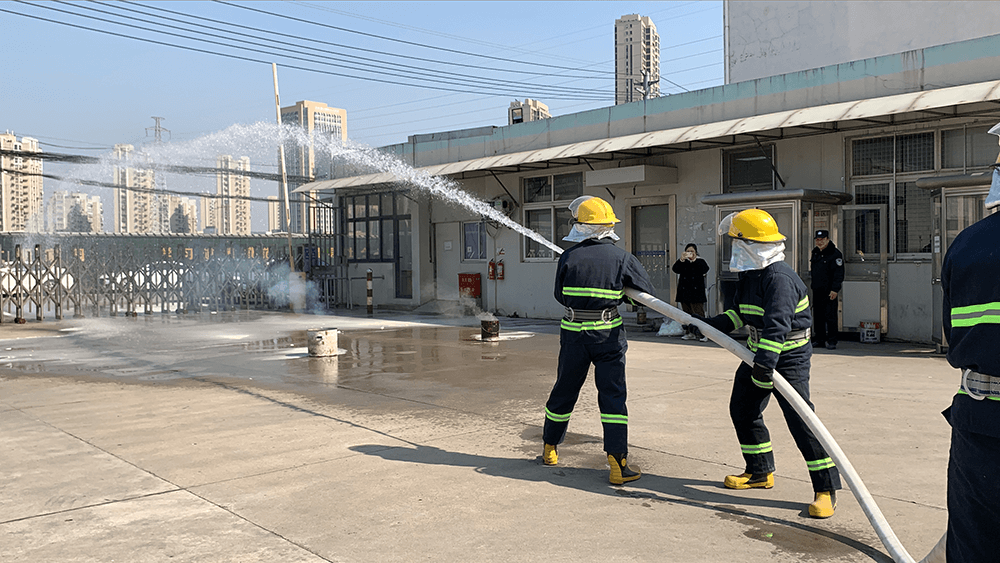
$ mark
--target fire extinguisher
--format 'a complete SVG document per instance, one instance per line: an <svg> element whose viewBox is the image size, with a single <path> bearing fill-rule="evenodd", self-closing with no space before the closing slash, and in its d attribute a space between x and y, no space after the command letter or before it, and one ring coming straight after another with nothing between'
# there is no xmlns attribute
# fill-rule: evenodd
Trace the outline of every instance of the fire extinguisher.
<svg viewBox="0 0 1000 563"><path fill-rule="evenodd" d="M497 262L496 269L496 276L498 280L504 280L504 263L502 259Z"/></svg>
<svg viewBox="0 0 1000 563"><path fill-rule="evenodd" d="M488 264L488 280L496 280L496 263L491 259Z"/></svg>

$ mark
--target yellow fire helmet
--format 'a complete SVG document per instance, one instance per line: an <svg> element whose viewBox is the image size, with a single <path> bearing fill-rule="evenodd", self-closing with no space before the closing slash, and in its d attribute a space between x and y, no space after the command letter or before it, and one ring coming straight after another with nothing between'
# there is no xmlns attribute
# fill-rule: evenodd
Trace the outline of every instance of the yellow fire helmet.
<svg viewBox="0 0 1000 563"><path fill-rule="evenodd" d="M776 222L770 214L760 209L747 209L735 215L732 220L728 233L731 237L757 242L778 242L785 241L786 237L779 232Z"/></svg>
<svg viewBox="0 0 1000 563"><path fill-rule="evenodd" d="M621 222L616 216L612 207L608 202L598 197L591 197L580 203L577 209L576 218L579 223L588 224L612 224Z"/></svg>

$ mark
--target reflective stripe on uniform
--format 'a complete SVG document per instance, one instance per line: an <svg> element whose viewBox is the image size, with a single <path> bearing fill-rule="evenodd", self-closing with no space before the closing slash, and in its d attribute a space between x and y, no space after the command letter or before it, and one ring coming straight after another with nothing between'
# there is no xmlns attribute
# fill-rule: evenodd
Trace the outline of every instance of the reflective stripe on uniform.
<svg viewBox="0 0 1000 563"><path fill-rule="evenodd" d="M805 310L809 307L809 300L807 295L796 305L795 313L801 312Z"/></svg>
<svg viewBox="0 0 1000 563"><path fill-rule="evenodd" d="M566 296L602 298L616 300L621 299L624 295L624 290L616 290L599 288L577 287L563 287L562 294Z"/></svg>
<svg viewBox="0 0 1000 563"><path fill-rule="evenodd" d="M951 323L953 327L968 327L980 324L1000 324L1000 302L994 302L983 304L951 308Z"/></svg>
<svg viewBox="0 0 1000 563"><path fill-rule="evenodd" d="M592 330L605 330L614 328L622 325L623 320L620 316L610 321L582 321L578 322L562 319L560 327L566 330L577 332Z"/></svg>
<svg viewBox="0 0 1000 563"><path fill-rule="evenodd" d="M743 454L759 454L768 453L772 451L772 445L770 441L765 443L755 445L751 444L741 444L741 449Z"/></svg>
<svg viewBox="0 0 1000 563"><path fill-rule="evenodd" d="M735 311L730 309L723 312L729 317L732 322L734 326L734 330L741 328L744 324L738 315Z"/></svg>
<svg viewBox="0 0 1000 563"><path fill-rule="evenodd" d="M780 354L782 351L782 344L762 337L758 343L758 347L760 348Z"/></svg>
<svg viewBox="0 0 1000 563"><path fill-rule="evenodd" d="M752 376L750 377L756 386L767 389L772 389L774 385L773 386L773 381L762 381L758 380Z"/></svg>
<svg viewBox="0 0 1000 563"><path fill-rule="evenodd" d="M828 457L820 460L811 461L807 461L807 466L809 471L819 471L835 467L835 464L832 459Z"/></svg>
<svg viewBox="0 0 1000 563"><path fill-rule="evenodd" d="M601 423L620 424L628 425L628 419L627 415L607 414L601 413Z"/></svg>
<svg viewBox="0 0 1000 563"><path fill-rule="evenodd" d="M968 392L963 389L958 389L960 390L956 393L962 395L967 395L971 396ZM1000 397L992 396L987 396L986 399L991 400L1000 401Z"/></svg>
<svg viewBox="0 0 1000 563"><path fill-rule="evenodd" d="M545 417L550 420L554 422L569 422L572 412L563 415L554 413L547 408L545 408Z"/></svg>
<svg viewBox="0 0 1000 563"><path fill-rule="evenodd" d="M809 343L809 338L785 341L781 346L780 350L775 349L776 342L765 339L761 339L759 345L752 338L747 340L747 346L751 351L756 352L760 348L774 352L781 353L796 349ZM768 345L763 344L767 341Z"/></svg>
<svg viewBox="0 0 1000 563"><path fill-rule="evenodd" d="M764 316L764 309L758 306L745 304L739 304L739 312L742 314L746 314Z"/></svg>

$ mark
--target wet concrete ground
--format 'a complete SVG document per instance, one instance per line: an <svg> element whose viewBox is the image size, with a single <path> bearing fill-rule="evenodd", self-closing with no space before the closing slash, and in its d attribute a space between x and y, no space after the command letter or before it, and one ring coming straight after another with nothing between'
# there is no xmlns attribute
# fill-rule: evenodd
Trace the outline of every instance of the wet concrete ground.
<svg viewBox="0 0 1000 563"><path fill-rule="evenodd" d="M376 317L240 313L67 320L0 327L0 561L692 561L890 561L851 492L841 492L837 514L829 520L810 520L804 508L812 498L807 473L776 406L766 411L778 466L774 490L731 491L720 486L723 475L743 470L739 448L727 414L730 380L738 361L719 346L631 331L628 364L631 460L643 469L643 479L623 487L608 485L594 386L585 386L556 468L540 465L542 409L554 379L558 339L557 322L501 318L501 342L481 342L478 319L380 314ZM815 352L812 395L820 417L848 455L906 548L919 560L944 532L948 426L940 415L957 385L957 373L929 348L911 345L843 343L839 350ZM338 357L314 358L306 353L306 329L340 328Z"/></svg>

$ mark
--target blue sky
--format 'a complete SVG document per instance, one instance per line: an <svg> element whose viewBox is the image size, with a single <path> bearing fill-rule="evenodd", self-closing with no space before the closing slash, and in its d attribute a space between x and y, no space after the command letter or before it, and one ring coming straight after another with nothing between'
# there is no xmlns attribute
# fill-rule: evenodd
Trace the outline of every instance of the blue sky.
<svg viewBox="0 0 1000 563"><path fill-rule="evenodd" d="M293 2L119 2L44 3L0 2L0 26L6 39L0 47L5 85L0 106L0 128L39 139L46 151L96 155L118 143L151 143L152 116L160 116L170 142L186 142L233 125L275 120L271 62L277 62L282 106L307 98L348 111L348 135L352 140L377 147L406 141L406 135L490 125L506 125L506 109L512 99L530 97L546 102L554 116L613 105L613 24L620 15L635 13L652 17L661 38L661 76L691 91L723 83L722 2ZM226 29L243 33L249 42L286 41L284 54L251 52L252 46L229 47L150 32L153 28L231 44L234 36L210 37ZM435 84L401 76L401 66L374 75L331 65L349 62L336 52L412 66ZM61 25L55 21L264 62L250 62ZM197 191L214 190L214 181L203 179L174 180L172 187ZM253 195L276 194L275 185L254 180ZM128 24L123 26L50 10L54 8ZM476 78L486 81L507 80L508 84L469 85ZM254 169L274 170L274 163L251 162ZM684 91L665 82L660 85L664 94ZM290 65L313 68L342 76L292 69ZM150 22L179 26L175 29L151 26ZM236 29L209 20L245 26ZM47 22L6 11L54 20ZM434 90L429 85L458 91Z"/></svg>

